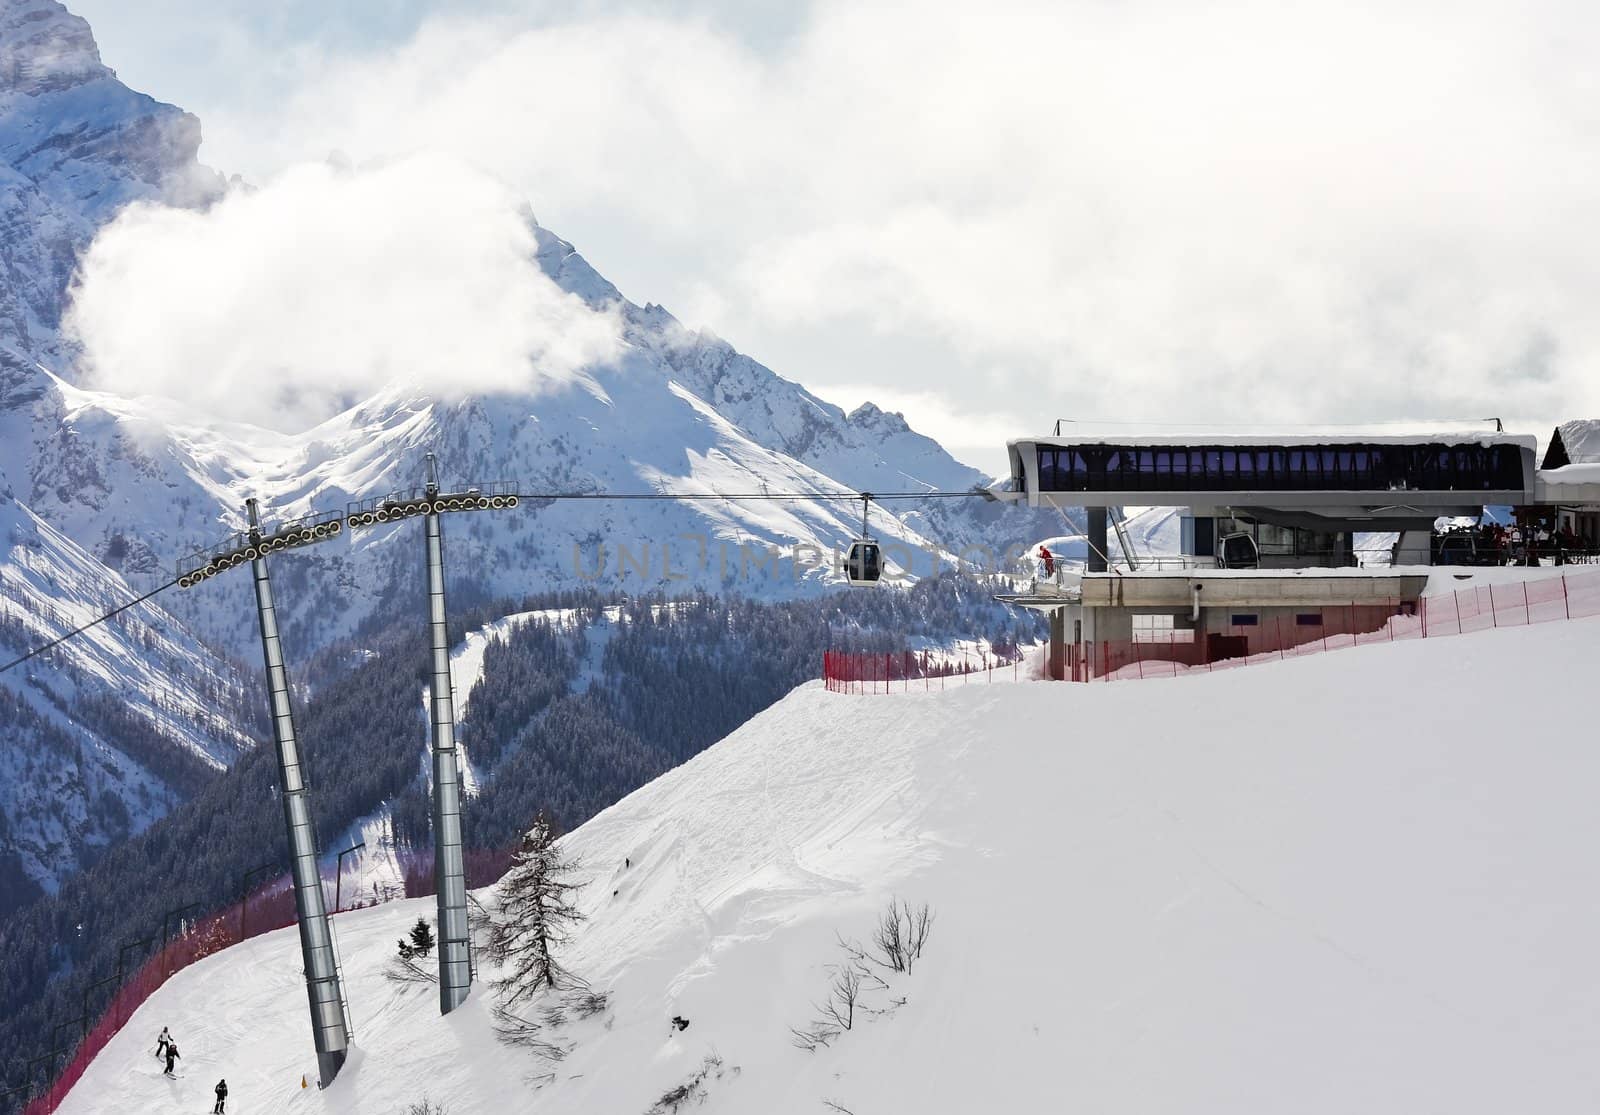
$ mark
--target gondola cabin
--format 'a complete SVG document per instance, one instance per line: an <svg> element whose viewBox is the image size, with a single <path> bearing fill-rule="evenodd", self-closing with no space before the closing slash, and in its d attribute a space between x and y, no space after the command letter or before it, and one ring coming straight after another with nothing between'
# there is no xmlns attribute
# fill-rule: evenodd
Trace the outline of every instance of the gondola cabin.
<svg viewBox="0 0 1600 1115"><path fill-rule="evenodd" d="M1254 569L1260 566L1259 549L1253 534L1245 532L1226 533L1220 540L1218 565L1223 568L1232 569Z"/></svg>
<svg viewBox="0 0 1600 1115"><path fill-rule="evenodd" d="M853 586L863 587L875 585L880 582L882 573L882 552L880 544L873 538L858 538L852 542L845 558L844 569L848 582Z"/></svg>

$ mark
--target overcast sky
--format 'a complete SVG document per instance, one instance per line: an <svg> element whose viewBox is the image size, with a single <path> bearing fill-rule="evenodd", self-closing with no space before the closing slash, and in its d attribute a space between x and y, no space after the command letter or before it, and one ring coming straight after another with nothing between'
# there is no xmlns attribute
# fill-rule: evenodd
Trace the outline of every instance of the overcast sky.
<svg viewBox="0 0 1600 1115"><path fill-rule="evenodd" d="M1600 219L1600 97L1595 68L1600 20L1584 4L1057 2L540 3L529 0L66 0L94 25L104 58L130 84L202 117L205 162L258 184L317 182L304 167L337 152L360 168L438 152L502 182L636 302L655 301L833 401L895 408L971 463L998 471L1006 437L1046 429L1056 417L1139 422L1354 422L1499 416L1543 435L1558 418L1600 415ZM388 174L401 198L434 196L402 174Z"/></svg>

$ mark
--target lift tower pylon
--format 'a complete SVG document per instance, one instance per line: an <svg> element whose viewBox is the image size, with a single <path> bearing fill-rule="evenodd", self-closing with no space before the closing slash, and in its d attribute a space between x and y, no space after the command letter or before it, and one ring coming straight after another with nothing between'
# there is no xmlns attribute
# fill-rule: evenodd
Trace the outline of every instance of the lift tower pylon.
<svg viewBox="0 0 1600 1115"><path fill-rule="evenodd" d="M425 515L426 550L431 652L430 700L432 733L433 815L441 1014L448 1014L465 1000L472 986L461 813L461 786L455 726L444 591L441 510L434 455L428 454L428 481L425 492L429 507Z"/></svg>
<svg viewBox="0 0 1600 1115"><path fill-rule="evenodd" d="M291 709L288 684L266 559L255 499L246 503L249 525L249 544L240 555L251 561L269 692L270 709L279 767L281 793L288 835L291 867L313 1033L322 1088L328 1086L337 1075L347 1055L349 1036L342 991L317 861L318 854L300 752Z"/></svg>
<svg viewBox="0 0 1600 1115"><path fill-rule="evenodd" d="M469 485L465 491L443 493L438 484L435 456L429 453L426 487L352 504L345 521L356 530L419 516L425 519L426 556L431 654L430 677L430 708L438 952L441 1014L447 1014L464 1002L471 989L472 972L461 815L462 787L456 734L445 601L441 515L447 512L516 508L520 502L514 484Z"/></svg>

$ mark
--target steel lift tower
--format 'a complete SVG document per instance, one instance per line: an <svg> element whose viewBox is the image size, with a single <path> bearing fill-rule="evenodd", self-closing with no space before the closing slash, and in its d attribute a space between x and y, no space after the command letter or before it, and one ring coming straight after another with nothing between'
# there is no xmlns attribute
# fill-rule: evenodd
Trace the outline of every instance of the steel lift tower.
<svg viewBox="0 0 1600 1115"><path fill-rule="evenodd" d="M448 1014L465 1000L471 988L472 974L461 817L461 789L446 620L441 513L457 511L514 508L520 500L511 485L470 486L461 492L443 493L438 486L435 455L427 454L428 480L422 491L399 494L355 506L347 519L353 528L421 515L425 520L426 558L431 652L430 715L432 733L433 823L437 909L440 1004L441 1014Z"/></svg>
<svg viewBox="0 0 1600 1115"><path fill-rule="evenodd" d="M321 1088L331 1084L345 1060L349 1044L349 1028L335 951L317 862L318 849L291 706L289 689L266 558L271 553L337 536L343 526L337 514L292 522L264 536L255 499L246 502L249 529L220 548L193 556L179 569L179 586L185 589L246 561L252 566L284 810L314 1042L317 1054Z"/></svg>

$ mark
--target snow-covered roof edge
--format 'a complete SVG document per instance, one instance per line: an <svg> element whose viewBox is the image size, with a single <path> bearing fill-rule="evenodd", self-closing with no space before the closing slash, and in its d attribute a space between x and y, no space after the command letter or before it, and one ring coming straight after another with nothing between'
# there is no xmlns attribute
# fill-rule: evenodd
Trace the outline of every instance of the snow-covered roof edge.
<svg viewBox="0 0 1600 1115"><path fill-rule="evenodd" d="M1073 428L1062 434L1010 439L1007 447L1031 444L1049 446L1099 445L1141 447L1150 446L1289 446L1363 444L1409 445L1414 444L1513 444L1536 451L1537 439L1532 435L1487 430L1421 431L1401 433L1361 433L1348 430L1299 432L1267 435L1237 435L1197 429L1183 434L1146 434L1134 429L1113 432Z"/></svg>
<svg viewBox="0 0 1600 1115"><path fill-rule="evenodd" d="M1600 462L1600 419L1569 420L1561 424L1553 432L1551 452L1558 440L1565 453L1565 461L1552 462L1548 450L1544 467L1557 467L1561 464L1570 463L1574 464Z"/></svg>

